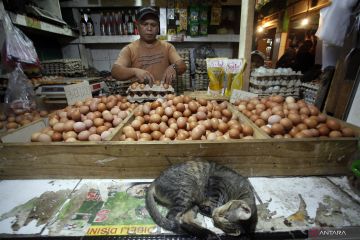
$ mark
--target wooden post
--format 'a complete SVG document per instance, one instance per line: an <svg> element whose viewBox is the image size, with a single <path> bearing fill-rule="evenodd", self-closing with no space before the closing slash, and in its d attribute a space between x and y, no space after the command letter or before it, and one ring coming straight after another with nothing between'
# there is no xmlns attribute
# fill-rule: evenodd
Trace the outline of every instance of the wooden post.
<svg viewBox="0 0 360 240"><path fill-rule="evenodd" d="M252 41L253 35L253 26L254 18L255 4L255 0L242 0L241 9L240 35L239 44L239 50L238 57L246 59L247 65L244 74L244 80L243 84L242 89L247 91L249 88L249 82L251 62Z"/></svg>

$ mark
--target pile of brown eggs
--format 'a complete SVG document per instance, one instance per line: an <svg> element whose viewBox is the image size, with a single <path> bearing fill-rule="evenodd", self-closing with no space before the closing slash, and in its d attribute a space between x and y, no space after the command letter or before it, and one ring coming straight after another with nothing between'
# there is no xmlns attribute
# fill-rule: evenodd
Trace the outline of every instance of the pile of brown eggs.
<svg viewBox="0 0 360 240"><path fill-rule="evenodd" d="M259 99L255 98L248 100L239 100L235 102L235 104L239 110L269 135L275 138L298 138L321 137L354 137L355 133L353 129L341 125L339 121L335 120L320 112L316 106L308 104L303 100L296 101L293 97L284 97L277 95Z"/></svg>
<svg viewBox="0 0 360 240"><path fill-rule="evenodd" d="M194 100L188 96L182 96L167 95L166 100L159 99L153 102L148 102L140 106L134 110L134 118L129 125L124 127L120 139L124 141L145 141L158 140L162 141L179 140L209 140L248 139L253 138L254 131L251 126L242 123L238 120L237 116L228 109L227 102L208 101L203 99Z"/></svg>
<svg viewBox="0 0 360 240"><path fill-rule="evenodd" d="M39 119L48 115L48 112L45 110L38 111L38 110L25 110L21 112L11 111L7 113L0 113L0 130L5 129L8 131L11 131L28 124Z"/></svg>
<svg viewBox="0 0 360 240"><path fill-rule="evenodd" d="M38 132L33 133L31 137L31 141L36 142L42 142L63 141L67 142L84 141L97 141L106 140L113 130L117 126L122 122L137 105L129 103L126 98L119 95L112 96L88 99L84 101L77 101L74 105L66 107L65 109L59 110L54 114L49 117L49 126Z"/></svg>

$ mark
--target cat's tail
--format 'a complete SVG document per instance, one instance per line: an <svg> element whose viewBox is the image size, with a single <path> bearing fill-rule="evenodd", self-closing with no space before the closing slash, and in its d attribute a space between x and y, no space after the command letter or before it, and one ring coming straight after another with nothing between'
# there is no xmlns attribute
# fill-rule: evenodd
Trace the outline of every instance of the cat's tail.
<svg viewBox="0 0 360 240"><path fill-rule="evenodd" d="M147 210L154 221L157 225L165 229L179 234L184 233L181 228L179 223L175 220L171 220L163 216L158 209L157 206L154 195L155 195L155 188L153 182L149 187L146 193L146 196L145 201Z"/></svg>

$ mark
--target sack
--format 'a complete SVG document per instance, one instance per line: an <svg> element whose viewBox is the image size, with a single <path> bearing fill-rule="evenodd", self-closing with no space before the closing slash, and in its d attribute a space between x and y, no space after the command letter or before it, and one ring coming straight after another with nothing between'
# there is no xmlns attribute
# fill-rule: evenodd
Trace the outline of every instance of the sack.
<svg viewBox="0 0 360 240"><path fill-rule="evenodd" d="M36 67L40 68L40 62L32 41L19 29L13 25L7 13L5 12L3 22L4 23L5 39L2 49L2 64L11 71L17 66L17 62L22 64L22 69L25 70L28 68L32 68Z"/></svg>

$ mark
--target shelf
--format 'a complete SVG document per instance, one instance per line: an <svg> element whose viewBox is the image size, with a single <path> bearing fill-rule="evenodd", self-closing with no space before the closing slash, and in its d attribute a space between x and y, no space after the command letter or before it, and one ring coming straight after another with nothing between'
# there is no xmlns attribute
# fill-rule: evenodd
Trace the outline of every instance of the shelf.
<svg viewBox="0 0 360 240"><path fill-rule="evenodd" d="M76 37L79 36L68 27L66 26L63 27L44 22L34 18L26 16L27 15L16 14L9 12L10 17L13 23L16 25L22 26L30 28L44 31L71 37Z"/></svg>
<svg viewBox="0 0 360 240"><path fill-rule="evenodd" d="M222 42L220 43L229 42L239 42L239 35L235 34L211 34L207 36L192 37L186 36L183 40L179 40L179 37L171 35L165 36L165 39L170 42ZM139 35L131 35L127 36L92 36L80 37L70 43L77 44L93 44L106 43L110 44L125 43L129 43L139 39Z"/></svg>

